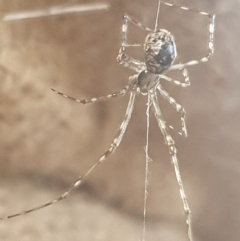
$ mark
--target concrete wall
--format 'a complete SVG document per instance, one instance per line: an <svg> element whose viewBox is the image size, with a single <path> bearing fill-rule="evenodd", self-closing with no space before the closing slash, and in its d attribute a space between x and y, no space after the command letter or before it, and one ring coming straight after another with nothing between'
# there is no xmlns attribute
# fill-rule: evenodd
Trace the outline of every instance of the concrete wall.
<svg viewBox="0 0 240 241"><path fill-rule="evenodd" d="M0 214L3 216L27 209L50 200L63 192L106 151L123 119L129 96L87 106L84 106L61 97L52 92L51 87L77 98L87 98L112 93L124 86L128 78L133 72L117 64L116 59L121 39L121 15L126 12L146 25L152 27L154 23L157 1L141 0L121 0L103 1L111 5L107 10L7 22L0 22L0 74L1 78L0 99ZM224 1L196 0L192 2L186 0L174 2L206 11L216 13L215 55L211 62L189 68L191 86L185 90L167 83L163 83L164 88L187 110L188 139L173 134L177 146L182 177L192 211L194 236L196 241L239 241L240 232L238 227L240 222L239 206L240 196L239 131L240 86L239 49L239 4L232 0ZM26 216L0 222L0 239L5 241L40 240L85 240L137 240L141 239L142 225L146 132L146 97L138 96L132 120L120 146L110 159L94 171L77 191L68 199L56 205ZM150 141L150 156L153 160L150 165L150 179L147 212L147 240L187 240L185 219L173 170L168 152L154 119L151 114ZM202 16L162 6L159 27L169 29L175 36L178 52L177 62L183 62L204 56L207 52L207 19ZM63 1L18 1L1 0L0 10L3 15L11 11L39 9L63 3ZM163 114L168 122L180 127L180 117L170 105L160 99ZM146 33L130 26L130 41L143 43ZM143 51L137 48L131 54L141 59ZM177 72L169 75L181 79Z"/></svg>

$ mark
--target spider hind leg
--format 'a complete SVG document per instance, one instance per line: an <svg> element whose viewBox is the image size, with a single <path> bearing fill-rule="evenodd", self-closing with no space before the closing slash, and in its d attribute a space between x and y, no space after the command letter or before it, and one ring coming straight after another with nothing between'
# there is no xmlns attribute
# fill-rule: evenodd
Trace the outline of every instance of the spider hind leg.
<svg viewBox="0 0 240 241"><path fill-rule="evenodd" d="M188 237L189 241L193 241L192 234L191 216L191 212L185 192L183 185L182 179L180 173L178 161L177 156L177 151L174 140L173 139L169 134L167 130L167 127L163 118L161 112L158 102L157 96L155 90L151 90L149 94L151 95L151 100L153 104L153 111L160 130L164 138L165 143L168 147L170 156L171 156L171 162L174 168L174 170L182 202L184 211L186 218L187 229Z"/></svg>

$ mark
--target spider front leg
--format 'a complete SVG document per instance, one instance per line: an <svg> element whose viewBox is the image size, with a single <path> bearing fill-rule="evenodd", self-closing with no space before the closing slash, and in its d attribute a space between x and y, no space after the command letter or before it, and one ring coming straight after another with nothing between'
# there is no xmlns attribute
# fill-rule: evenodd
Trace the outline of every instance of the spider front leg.
<svg viewBox="0 0 240 241"><path fill-rule="evenodd" d="M151 100L153 104L153 111L159 127L163 135L165 142L169 149L169 153L171 156L171 161L174 167L175 174L179 189L180 193L180 196L182 201L185 214L188 233L188 237L189 241L193 241L192 234L191 216L191 212L187 199L184 189L183 184L180 173L177 156L177 150L175 146L175 143L172 137L168 134L166 124L165 126L165 122L163 119L158 102L157 96L155 90L150 90L149 93L151 96Z"/></svg>
<svg viewBox="0 0 240 241"><path fill-rule="evenodd" d="M137 72L139 72L143 69L144 65L144 63L140 61L128 56L126 53L126 48L129 47L139 47L142 45L136 44L128 44L127 41L128 28L129 22L137 26L138 27L147 31L152 31L150 28L146 27L139 22L133 19L129 16L126 14L124 14L123 17L123 22L121 32L122 30L122 41L117 58L118 63Z"/></svg>
<svg viewBox="0 0 240 241"><path fill-rule="evenodd" d="M169 70L182 69L187 67L190 66L196 65L204 62L208 62L212 57L214 52L214 37L215 19L215 15L213 14L209 14L204 12L200 12L185 8L182 7L181 9L196 12L202 15L208 16L209 20L208 29L209 38L208 45L208 54L204 57L198 60L193 60L186 63L173 65L169 68Z"/></svg>

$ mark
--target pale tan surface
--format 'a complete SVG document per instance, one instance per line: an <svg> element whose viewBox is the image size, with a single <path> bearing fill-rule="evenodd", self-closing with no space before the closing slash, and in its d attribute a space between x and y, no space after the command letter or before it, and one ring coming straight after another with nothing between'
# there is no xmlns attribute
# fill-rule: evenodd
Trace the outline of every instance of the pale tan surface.
<svg viewBox="0 0 240 241"><path fill-rule="evenodd" d="M1 52L0 58L1 68L0 144L1 154L0 216L10 214L50 200L62 192L106 150L123 118L128 98L126 97L89 106L82 106L60 97L50 91L52 87L71 95L81 98L104 95L118 90L126 83L127 78L132 72L118 65L115 59L117 55L120 41L121 16L125 11L149 26L153 26L157 1L116 1L110 1L111 7L108 11L91 12L5 23L0 22L1 36L0 40ZM193 228L195 241L238 241L240 236L239 225L240 221L239 132L240 87L239 80L239 40L240 36L238 4L233 1L223 1L213 2L205 0L192 3L191 7L218 13L216 31L216 52L213 60L209 63L190 68L191 87L187 89L166 85L166 89L186 108L189 138L185 139L174 135L179 152L180 167L193 216ZM132 120L120 147L110 159L89 176L83 187L67 200L57 205L24 217L0 222L0 240L8 241L37 240L79 240L139 240L141 236L143 199L144 171L144 147L146 140L146 123L145 108L146 98L139 96ZM181 203L170 160L160 132L153 118L151 118L150 156L152 157L148 204L148 240L176 241L187 240ZM179 55L178 61L182 62L200 57L207 53L207 20L200 16L162 7L160 27L170 30L176 37ZM14 10L38 9L62 1L17 1L1 0L0 7L2 13ZM169 122L178 124L179 117L172 108L162 102L163 114ZM143 33L131 27L133 42L144 39ZM178 1L188 6L190 1ZM141 49L137 53L141 55Z"/></svg>

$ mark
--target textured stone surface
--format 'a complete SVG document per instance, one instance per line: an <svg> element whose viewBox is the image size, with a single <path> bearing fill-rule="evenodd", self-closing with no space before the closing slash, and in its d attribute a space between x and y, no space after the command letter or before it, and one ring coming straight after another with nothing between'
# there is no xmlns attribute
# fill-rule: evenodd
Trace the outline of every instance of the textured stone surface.
<svg viewBox="0 0 240 241"><path fill-rule="evenodd" d="M0 22L1 35L0 74L1 80L0 97L1 101L0 110L0 173L1 177L0 194L1 215L17 212L48 201L62 192L97 159L106 150L123 118L127 103L128 97L121 98L88 106L83 106L60 97L51 92L50 88L55 88L72 96L83 98L107 94L120 89L126 82L128 77L132 72L118 65L116 59L120 42L121 16L125 11L148 26L153 26L157 1L123 1L115 0L110 2L111 8L107 11L81 13L11 22ZM238 27L239 17L236 1L196 1L189 6L212 12L217 12L216 39L216 51L212 62L190 68L191 88L183 89L169 85L163 85L186 109L189 138L184 139L173 134L179 151L180 168L193 215L193 228L195 239L200 241L225 240L238 241L240 235L238 225L240 221L239 208L240 195L239 186L239 111L240 106L239 89L239 44L240 32ZM21 240L137 240L141 237L144 176L144 147L146 140L146 98L138 96L132 120L121 145L113 156L88 177L83 187L67 200L57 205L27 216L5 221L0 223L0 239L6 241ZM182 208L174 175L169 156L161 135L153 118L151 118L150 155L152 159L148 203L148 240L186 240L185 218L182 213ZM200 16L162 6L161 11L160 27L168 29L175 35L179 54L177 61L185 61L201 57L207 53L207 20ZM61 3L61 1L16 1L1 0L0 7L2 13L17 10L36 9ZM179 117L169 105L161 101L164 116L169 122L179 126ZM131 27L130 39L134 42L144 41L144 33ZM138 49L131 53L141 58L142 51ZM189 1L179 1L179 4L190 5Z"/></svg>

